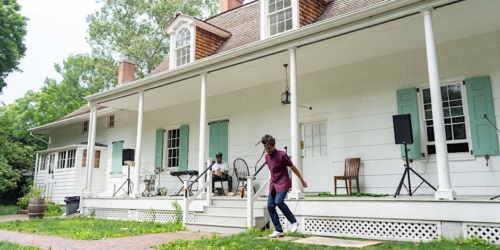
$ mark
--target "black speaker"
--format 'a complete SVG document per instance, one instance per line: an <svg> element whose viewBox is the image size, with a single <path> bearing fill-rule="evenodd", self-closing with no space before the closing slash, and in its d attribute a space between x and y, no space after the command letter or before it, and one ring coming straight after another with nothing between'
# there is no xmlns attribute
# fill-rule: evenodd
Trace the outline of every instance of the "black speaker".
<svg viewBox="0 0 500 250"><path fill-rule="evenodd" d="M393 121L395 140L395 144L412 144L413 142L413 138L411 122L411 118L410 114L405 114L401 115L394 115L393 117Z"/></svg>
<svg viewBox="0 0 500 250"><path fill-rule="evenodd" d="M127 161L134 161L135 150L133 149L123 149L122 158L122 162Z"/></svg>

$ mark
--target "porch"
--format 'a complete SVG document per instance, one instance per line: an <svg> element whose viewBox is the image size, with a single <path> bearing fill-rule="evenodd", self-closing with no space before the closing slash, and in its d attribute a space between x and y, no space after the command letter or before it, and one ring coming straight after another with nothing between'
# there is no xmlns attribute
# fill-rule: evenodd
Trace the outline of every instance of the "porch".
<svg viewBox="0 0 500 250"><path fill-rule="evenodd" d="M490 200L491 196L458 196L456 200L449 201L435 200L434 195L416 195L412 196L402 195L395 197L391 195L384 197L314 197L307 196L303 199L296 200L292 199L285 200L287 204L299 220L299 233L327 236L346 237L385 240L408 241L428 241L442 237L451 238L462 236L467 237L475 236L500 245L500 199ZM178 202L182 207L183 197L153 196L155 197L129 198L107 197L82 199L84 215L90 215L100 218L128 220L167 222L174 220L180 211L176 211L174 203ZM205 199L196 199L191 203L188 220L186 227L190 230L195 230L228 233L236 233L245 229L244 218L242 225L236 226L230 223L237 221L232 214L241 214L240 210L246 210L246 199L236 197L213 197L212 205L208 206ZM224 208L227 214L215 216L214 221L206 222L199 222L199 216L207 212L207 207ZM267 197L259 197L255 203L255 209L262 209L267 215L266 207ZM282 216L282 224L286 229L288 221ZM254 211L255 218L259 216L259 212ZM207 227L199 227L200 223ZM245 217L244 211L240 217Z"/></svg>

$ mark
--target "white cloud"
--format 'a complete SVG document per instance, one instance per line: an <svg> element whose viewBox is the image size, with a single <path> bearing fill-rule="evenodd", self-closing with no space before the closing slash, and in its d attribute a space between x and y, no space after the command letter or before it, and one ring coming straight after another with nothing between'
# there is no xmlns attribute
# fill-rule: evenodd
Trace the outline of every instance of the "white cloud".
<svg viewBox="0 0 500 250"><path fill-rule="evenodd" d="M7 86L3 89L3 93L0 97L0 101L10 104L19 98L25 95L26 91L30 90L39 91L46 77L61 79L52 66L56 63L60 63L71 54L90 53L90 48L86 43L85 38L87 34L88 25L85 18L97 10L99 5L92 0L18 0L18 2L22 7L21 14L29 19L27 26L28 33L25 38L25 44L27 48L26 54L19 67L24 72L16 72L12 73L6 78Z"/></svg>

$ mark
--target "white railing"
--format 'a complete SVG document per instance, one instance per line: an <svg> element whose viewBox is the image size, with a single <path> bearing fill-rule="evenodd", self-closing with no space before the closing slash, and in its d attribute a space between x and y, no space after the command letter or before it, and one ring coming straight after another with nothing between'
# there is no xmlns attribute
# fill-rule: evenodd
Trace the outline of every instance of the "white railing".
<svg viewBox="0 0 500 250"><path fill-rule="evenodd" d="M255 176L247 176L247 227L250 228L254 226L254 218L253 214L254 210L254 204L257 199L268 186L270 179L267 179L263 184L259 190L254 194L253 193L253 181L255 180Z"/></svg>
<svg viewBox="0 0 500 250"><path fill-rule="evenodd" d="M258 174L266 164L265 162L254 174L253 176L247 176L247 186L246 184L247 190L247 227L250 228L254 226L254 218L253 214L254 210L254 204L257 199L268 186L270 179L270 174L268 179L264 182L259 190L254 194L253 193L253 182Z"/></svg>
<svg viewBox="0 0 500 250"><path fill-rule="evenodd" d="M190 191L193 184L189 184L190 182L190 177L187 175L185 175L183 191L184 191L184 195L183 202L184 203L183 210L183 221L184 225L188 221L189 211L189 205L199 196L204 192L206 187L206 195L207 205L212 205L212 175L210 172L207 176L207 181L202 186L198 187L198 190L190 198L189 195ZM194 183L200 178L205 178L204 175L210 170L211 170L215 162L215 161L211 162L207 160L207 165L209 164L211 165L192 182Z"/></svg>

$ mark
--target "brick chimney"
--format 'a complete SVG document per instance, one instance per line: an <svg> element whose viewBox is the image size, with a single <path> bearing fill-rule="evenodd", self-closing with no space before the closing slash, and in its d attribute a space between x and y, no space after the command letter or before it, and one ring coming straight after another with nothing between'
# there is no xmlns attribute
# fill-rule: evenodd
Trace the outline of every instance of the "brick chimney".
<svg viewBox="0 0 500 250"><path fill-rule="evenodd" d="M118 82L117 86L119 86L123 84L124 83L134 81L135 77L135 63L131 61L124 59L120 61L119 66L118 78Z"/></svg>
<svg viewBox="0 0 500 250"><path fill-rule="evenodd" d="M244 0L220 0L220 9L219 13L222 13L231 10L240 6L243 5Z"/></svg>

